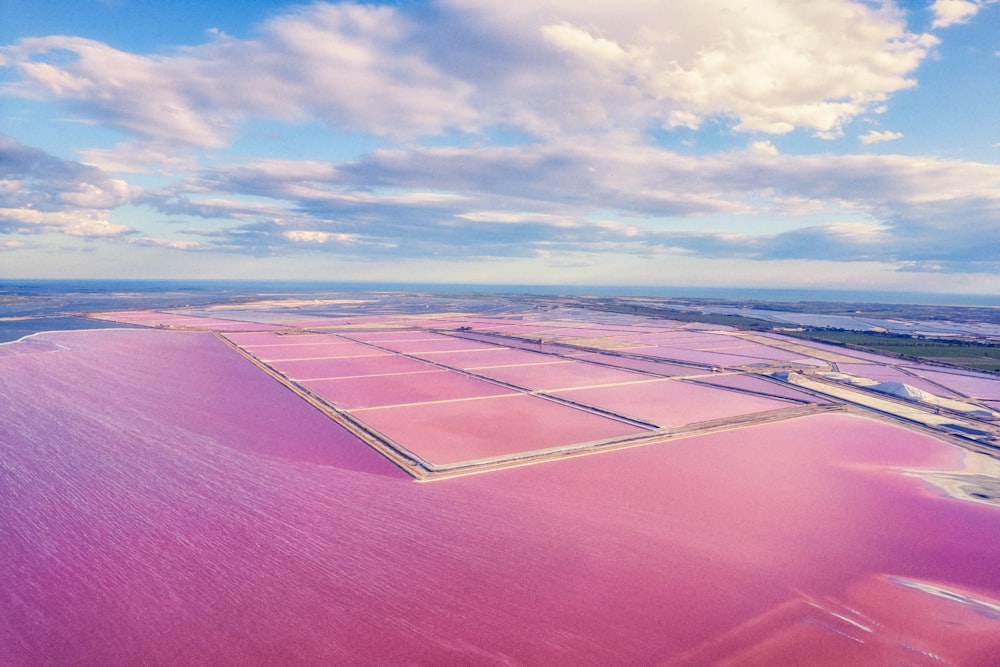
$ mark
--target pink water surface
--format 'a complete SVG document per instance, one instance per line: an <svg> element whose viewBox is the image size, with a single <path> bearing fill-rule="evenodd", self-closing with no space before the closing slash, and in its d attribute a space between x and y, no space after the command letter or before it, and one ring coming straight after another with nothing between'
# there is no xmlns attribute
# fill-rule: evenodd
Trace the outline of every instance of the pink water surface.
<svg viewBox="0 0 1000 667"><path fill-rule="evenodd" d="M247 320L233 319L199 316L192 316L184 325L205 330L242 332L245 331L260 331L279 330L284 328L282 324L264 323Z"/></svg>
<svg viewBox="0 0 1000 667"><path fill-rule="evenodd" d="M646 332L634 334L627 333L619 337L623 340L633 341L645 345L654 345L658 344L669 345L686 345L693 348L714 343L722 343L734 340L730 337L709 333L694 332L687 330L677 330L675 331L664 331Z"/></svg>
<svg viewBox="0 0 1000 667"><path fill-rule="evenodd" d="M343 339L327 334L297 334L266 332L243 332L239 333L228 333L225 337L238 345L249 346L293 345L300 344L333 343L344 342Z"/></svg>
<svg viewBox="0 0 1000 667"><path fill-rule="evenodd" d="M967 396L984 399L1000 399L1000 380L984 375L975 375L928 370L923 368L917 368L912 371L922 377L942 385Z"/></svg>
<svg viewBox="0 0 1000 667"><path fill-rule="evenodd" d="M130 310L128 311L112 311L101 313L94 313L92 317L103 319L113 319L119 321L130 321L139 322L150 320L185 319L188 317L178 313L173 313L168 311L150 310Z"/></svg>
<svg viewBox="0 0 1000 667"><path fill-rule="evenodd" d="M376 356L349 357L322 359L275 361L268 362L270 366L292 378L300 380L323 378L332 378L432 371L435 367L425 363L397 355L383 354Z"/></svg>
<svg viewBox="0 0 1000 667"><path fill-rule="evenodd" d="M356 410L353 415L432 464L442 465L579 444L642 433L643 429L621 422L527 394L514 394L487 398L422 405Z"/></svg>
<svg viewBox="0 0 1000 667"><path fill-rule="evenodd" d="M1000 605L1000 509L953 498L913 473L958 468L964 452L928 436L845 414L823 415L421 485L345 435L320 413L209 335L160 331L87 331L46 337L64 346L60 351L0 357L0 620L0 665L519 664L523 665L784 664L920 664L990 665L1000 653L1000 618L985 604Z"/></svg>
<svg viewBox="0 0 1000 667"><path fill-rule="evenodd" d="M475 369L477 374L534 390L551 390L574 387L631 382L647 380L649 376L625 370L577 361L554 360L550 363Z"/></svg>
<svg viewBox="0 0 1000 667"><path fill-rule="evenodd" d="M580 326L576 327L553 327L539 332L548 337L581 338L617 338L625 333L619 328L602 328L587 326Z"/></svg>
<svg viewBox="0 0 1000 667"><path fill-rule="evenodd" d="M887 364L896 363L896 359L882 355L852 349L836 345L820 343L815 341L808 341L772 335L764 334L767 337L774 337L775 339L789 342L825 352L834 353L840 356L865 361L881 364Z"/></svg>
<svg viewBox="0 0 1000 667"><path fill-rule="evenodd" d="M638 383L604 387L560 390L554 393L569 399L663 426L673 426L785 408L793 404L785 401L746 394L675 380L664 379Z"/></svg>
<svg viewBox="0 0 1000 667"><path fill-rule="evenodd" d="M704 376L691 381L705 384L728 387L760 393L809 403L826 404L830 402L784 384L767 380L763 378L744 374L723 374L712 376Z"/></svg>
<svg viewBox="0 0 1000 667"><path fill-rule="evenodd" d="M277 325L217 318L195 316L172 312L146 311L124 311L101 314L101 317L116 321L139 324L146 326L162 326L195 328L208 331L261 331L282 328Z"/></svg>
<svg viewBox="0 0 1000 667"><path fill-rule="evenodd" d="M882 382L900 382L943 397L953 397L957 395L943 386L897 369L893 367L876 364L852 364L838 363L837 368L841 372L868 378Z"/></svg>
<svg viewBox="0 0 1000 667"><path fill-rule="evenodd" d="M489 332L496 332L521 335L538 333L550 328L552 328L544 325L523 323L516 324L488 324L484 326L473 327L474 329Z"/></svg>
<svg viewBox="0 0 1000 667"><path fill-rule="evenodd" d="M427 338L408 340L378 341L378 345L390 350L413 354L446 351L487 350L492 349L493 344L441 335L434 338Z"/></svg>
<svg viewBox="0 0 1000 667"><path fill-rule="evenodd" d="M499 347L493 347L485 349L466 351L449 351L422 353L415 355L427 360L463 369L469 369L499 366L545 363L562 360L559 356L522 350Z"/></svg>
<svg viewBox="0 0 1000 667"><path fill-rule="evenodd" d="M756 359L760 359L776 361L789 361L803 358L803 354L797 352L793 352L760 344L743 344L745 345L728 347L723 350L726 354L731 354L737 356L744 356Z"/></svg>
<svg viewBox="0 0 1000 667"><path fill-rule="evenodd" d="M645 371L671 376L701 374L705 372L703 369L660 361L644 360L618 356L611 354L591 352L572 355L575 359L590 360L605 364L611 364L623 368Z"/></svg>
<svg viewBox="0 0 1000 667"><path fill-rule="evenodd" d="M290 344L276 345L244 345L244 349L261 359L267 361L302 359L337 358L375 356L392 354L367 345L337 339L333 339L328 342Z"/></svg>
<svg viewBox="0 0 1000 667"><path fill-rule="evenodd" d="M378 375L309 380L303 380L302 384L326 400L340 408L349 409L439 401L495 396L514 393L512 389L450 371L431 368L425 372L394 375Z"/></svg>
<svg viewBox="0 0 1000 667"><path fill-rule="evenodd" d="M448 338L432 332L405 330L388 330L386 331L362 332L344 332L345 337L364 342L373 342L377 344L381 344L385 342L419 340L438 340L442 338Z"/></svg>
<svg viewBox="0 0 1000 667"><path fill-rule="evenodd" d="M645 356L658 357L670 360L684 361L717 366L743 366L755 363L764 363L771 360L764 357L754 357L711 351L706 351L676 347L655 347L646 347L628 348L628 352Z"/></svg>

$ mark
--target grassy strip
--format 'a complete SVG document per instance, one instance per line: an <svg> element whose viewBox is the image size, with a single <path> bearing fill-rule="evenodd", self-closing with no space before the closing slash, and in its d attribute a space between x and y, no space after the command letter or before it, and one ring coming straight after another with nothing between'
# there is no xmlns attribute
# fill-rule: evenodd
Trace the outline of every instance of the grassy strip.
<svg viewBox="0 0 1000 667"><path fill-rule="evenodd" d="M579 305L594 310L626 314L684 322L690 322L729 326L742 330L761 331L772 331L777 326L775 322L744 316L724 314L712 314L653 307L644 305L614 302L608 303L589 302Z"/></svg>
<svg viewBox="0 0 1000 667"><path fill-rule="evenodd" d="M835 344L889 356L940 363L977 371L1000 372L1000 346L963 341L940 340L923 340L905 335L875 332L860 332L832 329L815 329L807 328L803 331L781 331L784 335L803 339ZM752 317L724 314L712 314L677 310L614 300L589 300L583 303L576 304L590 309L685 322L693 322L727 326L741 330L770 332L781 326L777 323Z"/></svg>
<svg viewBox="0 0 1000 667"><path fill-rule="evenodd" d="M809 330L801 332L784 332L789 336L843 345L847 347L900 357L946 363L969 369L1000 372L1000 346L961 341L925 340L912 338L908 336L873 332L856 332L837 330Z"/></svg>

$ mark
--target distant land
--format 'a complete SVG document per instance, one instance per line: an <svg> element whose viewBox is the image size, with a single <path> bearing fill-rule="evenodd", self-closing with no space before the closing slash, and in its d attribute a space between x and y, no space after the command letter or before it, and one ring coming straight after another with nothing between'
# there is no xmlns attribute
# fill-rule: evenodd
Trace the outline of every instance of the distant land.
<svg viewBox="0 0 1000 667"><path fill-rule="evenodd" d="M451 296L468 301L482 295L523 297L543 303L552 298L585 308L657 317L685 318L750 330L779 330L787 334L900 356L909 356L987 372L1000 372L1000 295L964 295L931 293L781 289L645 286L508 285L295 281L141 280L27 280L0 280L0 341L13 340L38 331L93 328L105 325L80 316L88 312L119 308L161 308L204 305L257 299L264 295L275 296L349 294L370 292Z"/></svg>
<svg viewBox="0 0 1000 667"><path fill-rule="evenodd" d="M180 292L196 295L210 293L250 294L263 292L340 291L363 291L367 290L411 292L556 295L639 296L717 299L741 301L878 303L882 304L949 305L1000 307L1000 294L964 294L929 292L907 292L854 290L628 285L581 285L430 283L396 282L214 280L53 279L49 280L8 278L0 280L0 295L17 294L93 294L131 292L150 294Z"/></svg>

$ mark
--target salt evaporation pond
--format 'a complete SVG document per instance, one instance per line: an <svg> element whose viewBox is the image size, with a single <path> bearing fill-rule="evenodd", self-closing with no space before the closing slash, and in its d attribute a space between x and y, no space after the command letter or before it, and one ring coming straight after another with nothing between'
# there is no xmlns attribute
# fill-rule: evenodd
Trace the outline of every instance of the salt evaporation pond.
<svg viewBox="0 0 1000 667"><path fill-rule="evenodd" d="M774 398L765 397L668 379L656 379L642 382L618 385L558 390L555 394L579 402L612 410L622 415L664 426L675 426L781 409L790 407L793 403Z"/></svg>
<svg viewBox="0 0 1000 667"><path fill-rule="evenodd" d="M796 658L801 664L990 664L1000 653L1000 510L954 496L932 483L934 471L956 471L970 455L931 437L848 414L823 414L553 462L427 483L412 480L209 333L119 330L54 333L8 345L0 359L0 516L0 664L18 665L523 664L527 665L772 664Z"/></svg>
<svg viewBox="0 0 1000 667"><path fill-rule="evenodd" d="M536 390L554 390L562 388L641 381L648 380L650 376L621 369L575 361L553 360L553 363L473 369L480 375Z"/></svg>

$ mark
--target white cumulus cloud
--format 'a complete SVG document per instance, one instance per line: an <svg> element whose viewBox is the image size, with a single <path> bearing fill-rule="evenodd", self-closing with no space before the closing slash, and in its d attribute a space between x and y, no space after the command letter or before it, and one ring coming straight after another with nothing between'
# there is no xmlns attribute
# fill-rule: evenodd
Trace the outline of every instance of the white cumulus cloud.
<svg viewBox="0 0 1000 667"><path fill-rule="evenodd" d="M867 145L871 144L896 140L902 138L903 134L899 132L887 131L880 131L872 130L867 133L859 137L859 141Z"/></svg>
<svg viewBox="0 0 1000 667"><path fill-rule="evenodd" d="M114 148L91 148L86 159L109 168L137 171L153 163L182 166L186 152L230 146L246 119L261 118L289 123L319 122L394 140L456 131L477 133L502 125L546 138L596 130L632 130L658 124L667 128L698 128L706 118L719 119L739 131L784 133L801 127L823 137L839 136L845 123L862 114L877 111L894 92L913 86L912 74L938 40L933 35L908 32L904 15L889 3L876 5L858 0L758 1L740 6L721 0L636 1L624 12L620 2L554 0L501 5L491 0L438 0L432 10L371 5L318 3L293 9L261 25L253 38L241 39L214 32L206 43L149 54L130 53L99 42L72 36L32 37L0 49L3 65L16 69L18 78L5 86L6 93L60 102L81 119L125 131L131 140Z"/></svg>
<svg viewBox="0 0 1000 667"><path fill-rule="evenodd" d="M986 3L982 0L935 0L930 9L934 16L932 27L941 28L966 22L974 16Z"/></svg>
<svg viewBox="0 0 1000 667"><path fill-rule="evenodd" d="M74 236L94 237L123 235L131 231L127 226L111 223L110 218L114 209L130 200L131 194L129 186L123 181L112 178L97 168L57 158L37 149L22 145L12 138L0 134L0 232L27 234L42 232L56 232Z"/></svg>

